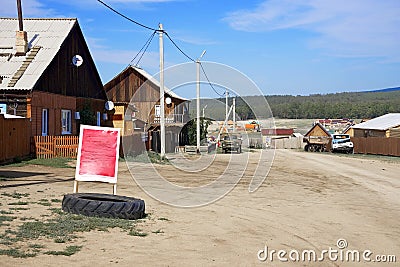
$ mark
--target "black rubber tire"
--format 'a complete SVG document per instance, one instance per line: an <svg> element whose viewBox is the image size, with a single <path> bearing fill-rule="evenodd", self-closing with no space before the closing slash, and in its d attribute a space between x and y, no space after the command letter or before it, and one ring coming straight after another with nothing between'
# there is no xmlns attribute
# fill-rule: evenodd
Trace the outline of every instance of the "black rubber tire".
<svg viewBox="0 0 400 267"><path fill-rule="evenodd" d="M143 200L130 197L106 194L88 193L77 193L73 194L65 194L62 203L62 210L66 212L88 216L97 217L118 218L131 220L143 218L145 215L145 203Z"/></svg>

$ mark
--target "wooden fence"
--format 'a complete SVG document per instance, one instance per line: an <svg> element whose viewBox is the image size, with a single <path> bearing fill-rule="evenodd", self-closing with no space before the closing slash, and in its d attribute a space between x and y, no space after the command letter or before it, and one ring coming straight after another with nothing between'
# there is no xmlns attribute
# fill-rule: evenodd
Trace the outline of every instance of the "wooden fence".
<svg viewBox="0 0 400 267"><path fill-rule="evenodd" d="M30 155L30 142L31 124L29 119L19 118L9 118L5 119L3 114L0 114L0 162L11 161L16 158L22 158Z"/></svg>
<svg viewBox="0 0 400 267"><path fill-rule="evenodd" d="M392 156L400 156L400 138L392 137L388 138L382 137L352 137L351 139L354 144L354 153L365 154L385 155Z"/></svg>
<svg viewBox="0 0 400 267"><path fill-rule="evenodd" d="M38 158L49 158L60 157L73 158L77 158L79 141L79 136L35 136L34 139L35 140L36 156Z"/></svg>

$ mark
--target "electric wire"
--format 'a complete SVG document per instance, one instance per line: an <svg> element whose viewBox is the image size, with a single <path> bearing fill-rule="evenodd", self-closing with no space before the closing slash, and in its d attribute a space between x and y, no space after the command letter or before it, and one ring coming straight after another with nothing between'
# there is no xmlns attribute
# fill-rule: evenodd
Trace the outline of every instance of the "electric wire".
<svg viewBox="0 0 400 267"><path fill-rule="evenodd" d="M175 47L188 59L193 62L197 62L196 61L182 50L170 36L167 32L163 30L157 29L147 26L132 19L121 13L107 4L101 0L96 0L100 3L118 15L137 25L142 27L153 31L152 35L149 38L145 44L135 56L131 61L129 65L131 65L133 62L141 52L144 48L144 50L135 66L137 66L144 55L144 54L149 46L156 32L163 32ZM215 93L221 97L226 93L221 94L216 90L210 81L200 61L199 63L200 65L203 73L205 76L209 84Z"/></svg>
<svg viewBox="0 0 400 267"><path fill-rule="evenodd" d="M126 16L110 6L101 0L97 0L98 2L102 4L109 9L120 16L140 26L147 29L155 31L159 31L161 30L157 29L147 26L132 19Z"/></svg>
<svg viewBox="0 0 400 267"><path fill-rule="evenodd" d="M214 87L210 81L204 69L202 64L201 63L200 61L199 63L203 73L212 89L213 89L215 93L221 97L223 97L224 94L220 94Z"/></svg>
<svg viewBox="0 0 400 267"><path fill-rule="evenodd" d="M152 35L150 36L146 42L135 56L131 61L129 65L133 65L134 60L138 57L141 52L141 55L136 64L134 64L134 66L138 66L138 65L148 48L153 39L155 34L156 34L156 31L153 31ZM142 51L143 49L143 53Z"/></svg>
<svg viewBox="0 0 400 267"><path fill-rule="evenodd" d="M185 53L172 39L167 32L164 32L165 34L175 47L185 56L191 61L193 62L197 62L196 61Z"/></svg>

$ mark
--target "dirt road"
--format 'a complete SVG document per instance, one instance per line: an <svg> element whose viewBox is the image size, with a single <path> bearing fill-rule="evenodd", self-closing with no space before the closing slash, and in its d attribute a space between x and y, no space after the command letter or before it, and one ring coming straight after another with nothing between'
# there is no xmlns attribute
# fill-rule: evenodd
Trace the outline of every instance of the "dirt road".
<svg viewBox="0 0 400 267"><path fill-rule="evenodd" d="M25 259L0 256L1 266L108 266L112 265L127 266L351 266L383 266L376 262L362 262L331 261L326 253L324 262L301 261L301 253L305 250L313 250L319 258L323 250L335 249L340 251L355 250L371 250L369 257L373 261L376 255L397 255L397 263L385 263L384 266L396 266L400 260L400 160L384 160L377 158L353 157L286 150L278 150L271 170L266 180L256 192L250 194L247 189L256 164L249 164L237 186L226 196L214 203L199 208L178 208L163 204L147 195L136 185L124 163L120 163L118 194L138 197L145 200L148 218L138 224L142 231L149 234L145 237L130 236L116 229L106 232L90 232L81 234L84 238L77 241L83 247L81 251L71 257L43 255ZM33 200L42 198L57 197L61 199L63 194L71 192L73 183L69 178L73 177L74 169L59 169L36 166L25 166L16 168L0 167L0 174L10 170L16 173L28 172L25 178L1 182L0 193L17 191L30 193ZM177 172L171 164L157 167L176 184L196 185L196 174ZM79 190L86 192L111 192L111 186L82 183ZM214 159L211 175L226 165L230 155L219 155ZM283 250L287 252L282 258L287 258L288 262L279 261L277 252L263 262L258 259L265 256L264 247L268 246L268 257L271 250ZM47 207L39 206L28 211L38 216ZM339 249L336 242L340 239L347 240L347 248ZM295 258L295 250L300 253L300 261L289 260L289 253ZM3 209L8 208L4 197L0 195ZM257 158L258 152L248 153L251 159ZM199 180L200 185L205 181Z"/></svg>

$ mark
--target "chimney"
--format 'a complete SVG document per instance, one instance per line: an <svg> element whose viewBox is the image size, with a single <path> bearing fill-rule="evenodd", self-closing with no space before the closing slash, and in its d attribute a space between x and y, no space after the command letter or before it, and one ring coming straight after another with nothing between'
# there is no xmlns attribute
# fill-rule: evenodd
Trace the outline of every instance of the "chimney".
<svg viewBox="0 0 400 267"><path fill-rule="evenodd" d="M22 56L27 54L25 53L29 50L28 49L27 32L23 31L23 22L22 13L21 0L17 0L18 17L19 23L19 31L16 32L16 56Z"/></svg>

